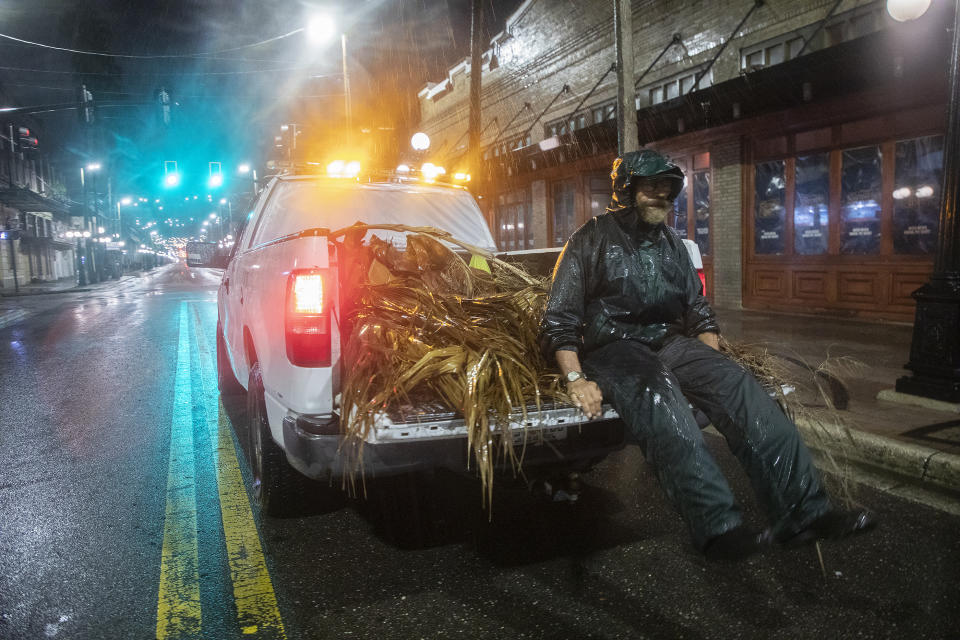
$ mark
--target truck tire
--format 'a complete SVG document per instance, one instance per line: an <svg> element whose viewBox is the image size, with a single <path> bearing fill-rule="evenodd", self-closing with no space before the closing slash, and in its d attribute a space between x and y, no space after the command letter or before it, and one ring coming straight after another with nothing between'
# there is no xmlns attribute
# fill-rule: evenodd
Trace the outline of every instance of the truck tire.
<svg viewBox="0 0 960 640"><path fill-rule="evenodd" d="M259 363L255 363L250 371L247 395L247 404L249 455L253 502L258 505L263 513L271 517L294 515L300 511L307 491L308 479L289 465L285 453L273 439L269 426L266 411L264 391Z"/></svg>
<svg viewBox="0 0 960 640"><path fill-rule="evenodd" d="M226 353L226 348L221 325L218 320L216 334L216 358L218 387L222 396L239 396L245 393L245 391L235 376L230 365L228 357Z"/></svg>

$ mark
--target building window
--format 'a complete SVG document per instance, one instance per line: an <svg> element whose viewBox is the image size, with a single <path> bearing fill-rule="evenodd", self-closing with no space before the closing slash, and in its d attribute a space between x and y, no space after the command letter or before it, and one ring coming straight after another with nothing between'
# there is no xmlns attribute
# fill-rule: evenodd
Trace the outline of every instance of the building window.
<svg viewBox="0 0 960 640"><path fill-rule="evenodd" d="M606 177L594 177L589 180L590 216L596 216L605 213L607 206L611 203L612 197L612 189L611 180Z"/></svg>
<svg viewBox="0 0 960 640"><path fill-rule="evenodd" d="M616 117L616 104L612 102L591 108L592 119L592 123L595 124L610 120L614 120Z"/></svg>
<svg viewBox="0 0 960 640"><path fill-rule="evenodd" d="M640 88L637 93L638 98L645 95L648 103L644 106L652 106L687 94L694 90L697 80L697 74L702 72L702 69L693 69L658 81L654 84ZM696 88L703 89L712 85L712 68L701 77Z"/></svg>
<svg viewBox="0 0 960 640"><path fill-rule="evenodd" d="M797 157L795 163L794 234L794 252L800 255L818 255L828 253L829 209L829 153L820 153L812 155Z"/></svg>
<svg viewBox="0 0 960 640"><path fill-rule="evenodd" d="M528 190L518 190L499 195L497 212L498 226L498 243L501 249L509 251L534 248L532 224L532 208L530 195Z"/></svg>
<svg viewBox="0 0 960 640"><path fill-rule="evenodd" d="M841 193L841 245L840 250L841 254L879 254L880 245L881 159L881 152L878 145L864 147L844 150L842 154Z"/></svg>
<svg viewBox="0 0 960 640"><path fill-rule="evenodd" d="M563 135L574 131L586 128L588 125L588 118L586 114L578 114L568 120L560 120L545 124L544 130L544 137L548 138L558 135ZM529 135L528 140L527 144L529 144Z"/></svg>
<svg viewBox="0 0 960 640"><path fill-rule="evenodd" d="M693 188L695 227L695 241L700 249L701 255L710 255L710 171L708 169L693 172Z"/></svg>
<svg viewBox="0 0 960 640"><path fill-rule="evenodd" d="M798 33L794 32L762 43L741 49L741 70L750 71L775 65L796 58L803 47L804 37Z"/></svg>
<svg viewBox="0 0 960 640"><path fill-rule="evenodd" d="M805 50L812 51L834 46L875 32L881 29L884 23L883 10L876 2L868 5L856 8L833 17L821 31L817 29L818 23L810 24L799 30L759 43L741 49L741 61L740 66L742 71L752 71L795 59L804 47L805 38L813 38Z"/></svg>
<svg viewBox="0 0 960 640"><path fill-rule="evenodd" d="M785 246L784 238L785 214L785 162L781 160L757 163L755 167L754 253L758 255L783 254Z"/></svg>
<svg viewBox="0 0 960 640"><path fill-rule="evenodd" d="M683 239L688 238L688 183L689 183L685 169L682 188L674 202L674 211L672 225L676 230L679 236Z"/></svg>
<svg viewBox="0 0 960 640"><path fill-rule="evenodd" d="M574 230L576 220L574 203L576 187L574 181L561 181L553 184L552 189L552 246L563 246Z"/></svg>
<svg viewBox="0 0 960 640"><path fill-rule="evenodd" d="M902 255L931 256L936 251L940 202L942 196L944 139L942 135L932 135L859 147L819 152L782 160L760 162L755 165L754 255L788 254L792 255L869 257ZM792 224L784 225L783 196L789 190L792 194L792 210L786 210ZM885 224L893 237L885 243L882 235ZM884 193L885 184L893 193ZM884 176L884 171L891 171L893 176ZM888 210L884 202L892 203ZM884 158L885 151L892 157Z"/></svg>
<svg viewBox="0 0 960 640"><path fill-rule="evenodd" d="M825 39L824 46L832 46L861 37L880 30L884 24L883 13L883 8L876 6L876 3L870 3L874 6L867 5L850 10L834 17L825 28Z"/></svg>
<svg viewBox="0 0 960 640"><path fill-rule="evenodd" d="M893 236L894 252L898 254L934 254L938 235L939 210L943 172L943 136L929 136L909 140L897 141L895 148L895 171L893 197Z"/></svg>
<svg viewBox="0 0 960 640"><path fill-rule="evenodd" d="M684 175L682 187L674 201L672 211L668 221L669 226L675 229L680 238L693 240L697 244L702 256L708 256L710 252L710 238L711 234L710 223L711 193L710 152L704 152L671 158L680 168Z"/></svg>

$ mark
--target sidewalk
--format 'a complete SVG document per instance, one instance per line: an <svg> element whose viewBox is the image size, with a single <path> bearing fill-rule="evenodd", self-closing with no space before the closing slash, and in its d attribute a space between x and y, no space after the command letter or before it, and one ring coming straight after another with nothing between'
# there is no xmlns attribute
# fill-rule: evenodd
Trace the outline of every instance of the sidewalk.
<svg viewBox="0 0 960 640"><path fill-rule="evenodd" d="M119 280L108 280L95 284L79 287L76 282L75 276L58 280L36 283L21 284L17 293L12 287L0 289L0 329L17 323L42 310L35 303L48 294L65 294L89 292L121 283L132 278L141 277L145 273L140 271L126 272Z"/></svg>
<svg viewBox="0 0 960 640"><path fill-rule="evenodd" d="M21 296L63 292L71 290L88 290L77 288L76 276L70 276L59 280L39 282L21 283L16 291L13 287L7 287L0 290L0 297L5 298L17 297Z"/></svg>
<svg viewBox="0 0 960 640"><path fill-rule="evenodd" d="M908 360L913 327L905 324L883 324L854 320L800 316L754 311L717 309L722 333L729 339L765 347L771 353L789 357L815 368L828 358L835 362L846 358L863 364L862 368L850 367L839 375L849 397L846 407L834 413L822 410L814 417L798 417L797 422L809 446L817 453L828 453L836 460L883 475L886 489L903 489L907 494L917 489L940 494L960 512L960 406L919 400L925 407L905 403L918 398L899 396L893 392L897 378L910 373L902 367Z"/></svg>

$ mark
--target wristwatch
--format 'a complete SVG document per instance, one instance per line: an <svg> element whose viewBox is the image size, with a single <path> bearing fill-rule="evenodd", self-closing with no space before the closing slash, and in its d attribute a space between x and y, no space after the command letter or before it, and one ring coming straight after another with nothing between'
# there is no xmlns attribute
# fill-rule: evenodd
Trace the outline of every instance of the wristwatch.
<svg viewBox="0 0 960 640"><path fill-rule="evenodd" d="M566 382L571 383L583 379L585 380L586 378L585 374L581 371L569 371L565 376Z"/></svg>

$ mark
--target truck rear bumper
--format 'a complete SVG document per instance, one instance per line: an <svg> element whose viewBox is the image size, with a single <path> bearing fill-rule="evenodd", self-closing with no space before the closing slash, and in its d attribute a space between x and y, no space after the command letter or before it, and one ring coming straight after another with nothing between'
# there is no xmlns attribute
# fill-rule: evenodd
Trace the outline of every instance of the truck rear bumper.
<svg viewBox="0 0 960 640"><path fill-rule="evenodd" d="M283 419L283 443L289 463L306 476L320 480L338 480L360 471L366 477L383 477L415 471L442 469L460 472L477 467L468 452L467 438L462 436L433 439L420 438L408 440L364 443L360 449L356 443L345 443L339 433L339 424L336 420L289 415ZM523 454L523 469L529 474L539 468L554 467L572 470L582 470L590 467L611 452L621 449L625 444L625 427L618 417L568 425L563 439L541 439L534 429L528 434L525 450L520 443L515 444L517 455ZM496 468L505 471L511 470L509 462L502 459Z"/></svg>

